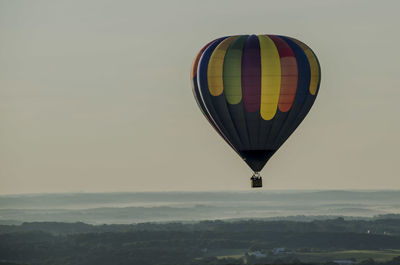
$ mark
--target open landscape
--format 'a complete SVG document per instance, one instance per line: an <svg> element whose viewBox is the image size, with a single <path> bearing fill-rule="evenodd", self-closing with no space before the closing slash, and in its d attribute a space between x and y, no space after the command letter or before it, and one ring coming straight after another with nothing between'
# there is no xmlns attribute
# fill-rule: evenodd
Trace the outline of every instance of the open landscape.
<svg viewBox="0 0 400 265"><path fill-rule="evenodd" d="M247 192L153 192L125 193L93 193L6 195L0 196L0 261L6 264L40 265L45 264L73 265L102 264L142 264L157 265L190 264L324 264L336 261L352 264L384 264L400 258L400 207L399 203L400 191L333 191L269 191Z"/></svg>
<svg viewBox="0 0 400 265"><path fill-rule="evenodd" d="M0 0L0 265L400 265L400 67L399 0L216 0L67 0Z"/></svg>

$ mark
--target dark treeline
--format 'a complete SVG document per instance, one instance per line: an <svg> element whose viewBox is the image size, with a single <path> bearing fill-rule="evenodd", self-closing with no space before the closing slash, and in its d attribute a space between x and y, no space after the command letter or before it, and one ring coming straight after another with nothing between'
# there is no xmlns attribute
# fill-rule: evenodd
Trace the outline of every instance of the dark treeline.
<svg viewBox="0 0 400 265"><path fill-rule="evenodd" d="M243 232L260 231L291 232L291 231L302 232L343 232L366 233L368 230L371 234L400 235L400 217L396 216L396 218L384 218L365 220L346 220L340 217L335 219L307 221L308 222L284 220L264 220L214 221L204 221L189 223L174 222L166 223L144 223L125 225L127 224L92 225L80 222L73 223L51 222L27 222L20 225L0 225L0 234L15 232L41 231L57 235L67 234L82 233L126 232L147 231L216 231L227 232L239 230Z"/></svg>
<svg viewBox="0 0 400 265"><path fill-rule="evenodd" d="M257 250L271 250L278 247L283 247L295 251L300 249L304 251L337 250L365 250L400 249L400 219L382 219L367 221L355 220L347 221L341 218L330 220L306 222L282 221L237 221L233 222L213 221L205 221L187 224L181 223L171 223L161 224L147 223L131 225L102 225L98 226L81 223L25 223L21 225L10 226L6 225L0 226L0 259L3 263L26 264L78 265L133 264L149 265L186 264L198 265L203 264L244 264L244 258L217 258L209 254L228 249L242 249L246 252ZM289 262L293 264L300 264L299 260L294 259L293 255L287 255L280 263ZM251 257L247 257L246 264L256 264L257 260L251 261ZM377 264L370 260L368 264Z"/></svg>

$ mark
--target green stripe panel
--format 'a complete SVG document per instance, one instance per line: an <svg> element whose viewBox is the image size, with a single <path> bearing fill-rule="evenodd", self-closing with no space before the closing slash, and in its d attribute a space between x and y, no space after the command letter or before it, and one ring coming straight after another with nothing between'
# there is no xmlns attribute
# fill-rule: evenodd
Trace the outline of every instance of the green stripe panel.
<svg viewBox="0 0 400 265"><path fill-rule="evenodd" d="M224 92L226 99L229 104L237 104L241 102L242 98L241 70L243 46L248 36L242 36L233 42L228 49L225 56L223 68L223 78Z"/></svg>

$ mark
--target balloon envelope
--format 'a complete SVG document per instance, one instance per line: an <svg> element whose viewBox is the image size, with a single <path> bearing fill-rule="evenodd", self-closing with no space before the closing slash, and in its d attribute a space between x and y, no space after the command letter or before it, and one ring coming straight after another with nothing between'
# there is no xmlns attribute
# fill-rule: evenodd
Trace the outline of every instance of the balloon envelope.
<svg viewBox="0 0 400 265"><path fill-rule="evenodd" d="M209 43L200 50L193 63L191 77L194 96L202 112L209 122L227 143L240 155L253 171L259 172L271 157L288 138L303 120L312 106L318 93L320 81L320 66L317 58L313 51L305 44L293 38L274 35L242 35L219 38Z"/></svg>

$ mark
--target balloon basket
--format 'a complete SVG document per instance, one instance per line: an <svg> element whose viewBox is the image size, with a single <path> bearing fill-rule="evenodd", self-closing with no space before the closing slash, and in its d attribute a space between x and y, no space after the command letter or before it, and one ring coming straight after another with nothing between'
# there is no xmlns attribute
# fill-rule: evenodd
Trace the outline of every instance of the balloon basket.
<svg viewBox="0 0 400 265"><path fill-rule="evenodd" d="M250 177L251 183L251 187L254 188L261 188L262 186L262 178L259 174L258 172L255 172L251 178Z"/></svg>

